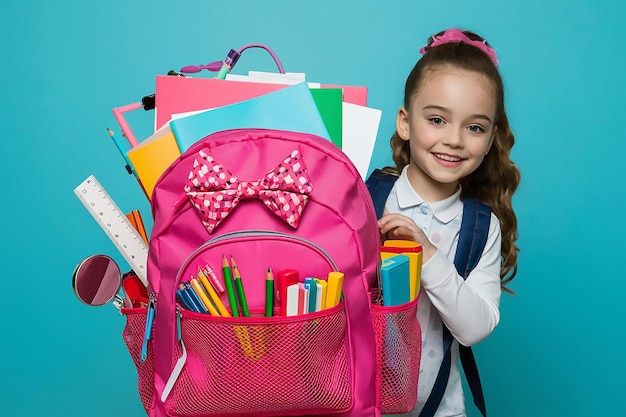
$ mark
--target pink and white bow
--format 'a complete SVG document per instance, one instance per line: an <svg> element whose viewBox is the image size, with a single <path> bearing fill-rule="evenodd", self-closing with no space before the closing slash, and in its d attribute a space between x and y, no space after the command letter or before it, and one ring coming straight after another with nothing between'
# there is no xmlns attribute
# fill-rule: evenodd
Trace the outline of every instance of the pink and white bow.
<svg viewBox="0 0 626 417"><path fill-rule="evenodd" d="M187 196L198 212L207 230L212 233L222 220L227 217L242 199L259 199L268 208L292 227L297 228L305 205L312 190L310 180L299 150L295 149L291 154L260 179L252 181L241 181L225 167L217 162L202 149L199 153L199 157L195 159L187 183L184 188Z"/></svg>

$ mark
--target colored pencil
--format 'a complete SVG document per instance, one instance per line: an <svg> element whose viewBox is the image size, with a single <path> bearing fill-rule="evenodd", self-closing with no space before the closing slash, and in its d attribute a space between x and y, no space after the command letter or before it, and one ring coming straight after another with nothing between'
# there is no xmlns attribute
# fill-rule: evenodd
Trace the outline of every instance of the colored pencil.
<svg viewBox="0 0 626 417"><path fill-rule="evenodd" d="M227 294L233 317L239 317L239 314L232 281L230 269L227 258L223 254L222 266L223 276Z"/></svg>
<svg viewBox="0 0 626 417"><path fill-rule="evenodd" d="M233 272L233 277L239 301L240 306L242 310L242 317L250 317L250 314L248 308L247 302L239 269L238 269L237 265L232 256L231 257L231 264Z"/></svg>
<svg viewBox="0 0 626 417"><path fill-rule="evenodd" d="M269 268L266 274L265 289L265 316L269 317L273 316L274 300L275 295L274 292L274 277L271 268Z"/></svg>

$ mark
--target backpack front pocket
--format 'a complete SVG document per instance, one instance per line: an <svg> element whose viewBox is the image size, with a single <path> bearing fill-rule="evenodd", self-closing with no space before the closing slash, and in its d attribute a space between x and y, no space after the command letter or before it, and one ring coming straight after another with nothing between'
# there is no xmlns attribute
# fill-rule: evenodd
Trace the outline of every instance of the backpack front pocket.
<svg viewBox="0 0 626 417"><path fill-rule="evenodd" d="M344 302L323 310L291 316L277 315L279 308L274 308L272 317L262 316L266 306L265 287L266 273L269 267L276 271L294 268L300 271L300 283L307 277L324 278L337 267L324 250L307 240L275 232L245 231L218 237L201 246L188 257L178 272L176 282L181 282L196 273L199 266L211 265L214 272L226 256L236 258L250 311L248 318L244 316L239 295L237 304L233 304L223 292L219 297L230 314L236 308L241 317L232 317L222 314L204 314L182 308L178 309L180 340L175 347L173 362L181 364L168 380L170 390L163 398L168 415L179 417L249 415L261 416L330 414L343 412L353 407L353 386L347 318ZM280 302L285 304L284 293Z"/></svg>
<svg viewBox="0 0 626 417"><path fill-rule="evenodd" d="M186 362L166 402L168 413L177 416L221 416L248 413L256 415L295 415L340 412L349 409L352 403L351 378L346 319L344 303L331 309L294 317L263 317L233 318L215 317L182 310L181 329L187 357Z"/></svg>

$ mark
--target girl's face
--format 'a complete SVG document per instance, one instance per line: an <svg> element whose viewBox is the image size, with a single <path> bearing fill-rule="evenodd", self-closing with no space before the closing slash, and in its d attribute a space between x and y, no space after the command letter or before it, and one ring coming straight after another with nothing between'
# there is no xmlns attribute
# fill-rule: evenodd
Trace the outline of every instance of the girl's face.
<svg viewBox="0 0 626 417"><path fill-rule="evenodd" d="M494 85L482 74L448 66L429 71L422 82L421 87L411 99L410 109L400 108L397 118L397 132L402 139L410 142L411 159L408 170L409 181L415 190L427 201L439 201L448 197L456 191L460 179L465 177L477 169L492 144L496 131L494 127L496 108L496 98Z"/></svg>

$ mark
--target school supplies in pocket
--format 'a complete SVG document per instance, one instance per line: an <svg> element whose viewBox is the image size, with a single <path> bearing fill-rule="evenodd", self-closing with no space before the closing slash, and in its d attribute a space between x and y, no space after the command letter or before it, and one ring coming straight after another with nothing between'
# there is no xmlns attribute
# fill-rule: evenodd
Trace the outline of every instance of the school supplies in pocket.
<svg viewBox="0 0 626 417"><path fill-rule="evenodd" d="M420 243L408 240L400 240L388 239L383 242L383 246L380 248L381 254L381 258L383 261L388 258L400 254L406 255L409 259L410 277L409 299L412 300L416 298L419 291L422 265L423 251Z"/></svg>

